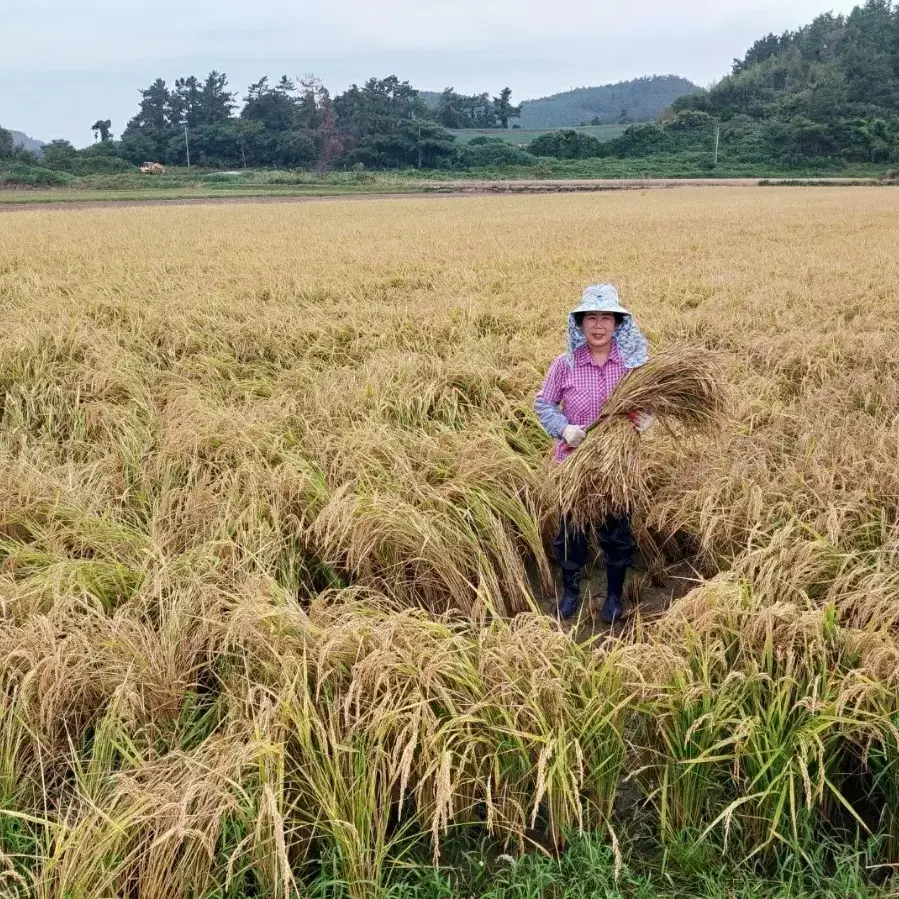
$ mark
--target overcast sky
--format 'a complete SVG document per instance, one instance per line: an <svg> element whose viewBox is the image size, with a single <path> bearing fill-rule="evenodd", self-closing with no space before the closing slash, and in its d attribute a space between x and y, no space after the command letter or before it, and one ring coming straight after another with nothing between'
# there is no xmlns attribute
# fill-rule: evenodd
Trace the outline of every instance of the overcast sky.
<svg viewBox="0 0 899 899"><path fill-rule="evenodd" d="M678 74L704 86L728 72L731 61L763 34L798 27L823 11L848 12L855 3L820 0L497 0L219 0L200 3L183 0L0 0L0 124L46 141L61 136L81 146L92 141L89 125L98 118L111 118L116 137L137 109L140 90L159 76L169 81L188 73L202 76L214 68L227 73L230 85L242 98L247 84L263 75L316 73L335 94L371 76L396 74L420 89L498 92L506 83L513 88L513 100L534 98L580 86L598 85L648 74Z"/></svg>

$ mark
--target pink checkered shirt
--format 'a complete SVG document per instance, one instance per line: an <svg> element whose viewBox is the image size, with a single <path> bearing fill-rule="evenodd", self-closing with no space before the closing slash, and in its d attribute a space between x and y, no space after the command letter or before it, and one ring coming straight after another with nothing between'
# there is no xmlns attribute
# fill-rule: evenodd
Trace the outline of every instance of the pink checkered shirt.
<svg viewBox="0 0 899 899"><path fill-rule="evenodd" d="M564 355L557 358L552 364L537 399L545 401L556 407L561 406L561 411L568 423L585 428L597 420L605 404L618 384L628 371L621 358L617 345L613 343L607 361L602 365L596 365L587 346L575 350L573 357L574 365L571 369ZM564 460L573 449L560 438L556 440L554 457L557 462Z"/></svg>

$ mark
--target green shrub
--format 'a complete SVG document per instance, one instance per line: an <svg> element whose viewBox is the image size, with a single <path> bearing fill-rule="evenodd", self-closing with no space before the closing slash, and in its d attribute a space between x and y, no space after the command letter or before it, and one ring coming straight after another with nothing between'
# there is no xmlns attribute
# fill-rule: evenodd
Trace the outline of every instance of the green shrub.
<svg viewBox="0 0 899 899"><path fill-rule="evenodd" d="M525 150L498 138L480 137L459 148L459 162L462 167L467 168L498 167L514 165L527 165L535 163L534 157Z"/></svg>
<svg viewBox="0 0 899 899"><path fill-rule="evenodd" d="M79 176L98 174L111 174L133 172L135 167L125 160L117 156L96 154L98 155L90 155L78 156L69 161L66 171Z"/></svg>
<svg viewBox="0 0 899 899"><path fill-rule="evenodd" d="M60 186L69 184L76 179L70 174L40 167L16 163L0 168L0 185L7 186L37 187L42 186Z"/></svg>
<svg viewBox="0 0 899 899"><path fill-rule="evenodd" d="M661 127L653 123L637 124L629 126L622 135L606 143L606 153L622 158L654 155L673 151L675 147L675 142L669 134Z"/></svg>
<svg viewBox="0 0 899 899"><path fill-rule="evenodd" d="M529 152L536 156L552 157L560 159L584 159L604 156L603 143L592 136L581 133L572 129L567 129L539 135L528 147Z"/></svg>

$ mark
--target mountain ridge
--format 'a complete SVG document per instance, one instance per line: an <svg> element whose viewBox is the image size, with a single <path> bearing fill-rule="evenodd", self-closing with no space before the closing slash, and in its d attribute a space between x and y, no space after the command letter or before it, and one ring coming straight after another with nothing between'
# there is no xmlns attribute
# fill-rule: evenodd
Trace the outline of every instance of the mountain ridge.
<svg viewBox="0 0 899 899"><path fill-rule="evenodd" d="M704 92L701 88L683 77L671 75L654 75L603 85L577 88L522 102L522 116L514 122L526 130L534 130L573 127L586 123L603 124L617 123L624 119L630 122L653 121L679 97L690 94ZM439 102L441 92L420 90L418 94L430 109L435 109Z"/></svg>
<svg viewBox="0 0 899 899"><path fill-rule="evenodd" d="M523 129L555 128L575 126L599 118L598 125L623 121L642 122L654 120L680 96L703 92L701 88L683 77L671 75L654 75L593 87L583 87L524 102L519 123Z"/></svg>

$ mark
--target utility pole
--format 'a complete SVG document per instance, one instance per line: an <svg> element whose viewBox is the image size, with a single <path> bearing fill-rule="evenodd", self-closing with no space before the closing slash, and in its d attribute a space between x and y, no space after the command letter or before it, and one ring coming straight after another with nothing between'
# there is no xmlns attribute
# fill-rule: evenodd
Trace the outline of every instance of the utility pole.
<svg viewBox="0 0 899 899"><path fill-rule="evenodd" d="M715 130L714 157L713 155L713 167L717 167L718 153L719 146L720 128L720 123L716 123Z"/></svg>
<svg viewBox="0 0 899 899"><path fill-rule="evenodd" d="M189 169L191 167L190 160L190 156L187 124L186 120L183 122L186 150L187 168Z"/></svg>
<svg viewBox="0 0 899 899"><path fill-rule="evenodd" d="M421 135L421 124L419 121L418 126L418 169L420 170L422 166L422 158Z"/></svg>

